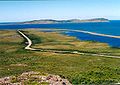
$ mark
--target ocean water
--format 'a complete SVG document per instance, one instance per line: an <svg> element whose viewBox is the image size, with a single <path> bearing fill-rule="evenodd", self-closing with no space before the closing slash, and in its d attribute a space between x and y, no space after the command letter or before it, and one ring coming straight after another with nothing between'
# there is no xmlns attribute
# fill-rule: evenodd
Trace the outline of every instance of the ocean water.
<svg viewBox="0 0 120 85"><path fill-rule="evenodd" d="M41 28L45 28L43 29L47 28L54 29L52 28L62 29L77 30L82 30L86 31L99 33L104 34L119 36L120 36L120 20L114 20L109 22L95 23L74 23L58 24L25 24L27 25L23 24L19 25L20 24L14 24L8 25L10 24L4 25L6 24L0 25L0 29L9 29L14 30L18 29L33 28L37 28L35 29ZM88 34L80 32L76 32L71 31L63 33L66 34L70 36L74 36L81 40L89 40L96 41L100 42L107 43L111 46L114 47L120 47L120 39L107 37L100 36Z"/></svg>

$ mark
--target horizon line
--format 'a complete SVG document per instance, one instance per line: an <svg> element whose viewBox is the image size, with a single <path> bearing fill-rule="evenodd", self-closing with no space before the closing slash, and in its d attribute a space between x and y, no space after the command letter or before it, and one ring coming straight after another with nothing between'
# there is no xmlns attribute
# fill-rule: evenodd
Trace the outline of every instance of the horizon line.
<svg viewBox="0 0 120 85"><path fill-rule="evenodd" d="M26 21L4 21L4 22L2 22L0 21L0 23L16 23L16 22L26 22L26 21L34 21L34 20L26 20ZM117 19L109 19L109 21L120 21L120 19L117 20ZM44 20L44 19L38 19L38 20ZM51 20L55 20L55 19L51 19ZM45 20L46 20L46 19ZM69 19L68 20L69 20ZM84 19L83 19L84 20Z"/></svg>

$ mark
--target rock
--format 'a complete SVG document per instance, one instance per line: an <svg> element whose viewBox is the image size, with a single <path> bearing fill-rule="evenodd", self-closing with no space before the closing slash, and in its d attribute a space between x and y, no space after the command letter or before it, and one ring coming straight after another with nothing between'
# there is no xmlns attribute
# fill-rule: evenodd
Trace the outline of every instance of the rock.
<svg viewBox="0 0 120 85"><path fill-rule="evenodd" d="M8 77L0 78L0 85L25 85L23 84L27 81L32 82L34 82L34 81L40 84L43 82L49 83L49 85L73 85L66 79L62 79L60 76L56 75L49 74L45 75L42 75L38 72L30 71L32 72L25 72L20 75L15 77L15 76ZM12 82L13 80L14 78L14 83Z"/></svg>

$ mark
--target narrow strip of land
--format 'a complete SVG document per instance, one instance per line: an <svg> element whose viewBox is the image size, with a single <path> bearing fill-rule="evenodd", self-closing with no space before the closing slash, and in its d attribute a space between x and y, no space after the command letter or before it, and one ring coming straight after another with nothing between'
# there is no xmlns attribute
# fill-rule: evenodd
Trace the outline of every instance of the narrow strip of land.
<svg viewBox="0 0 120 85"><path fill-rule="evenodd" d="M120 39L120 36L117 36L104 34L92 32L80 30L72 30L70 31L80 32L93 35L102 36L107 37L116 38Z"/></svg>
<svg viewBox="0 0 120 85"><path fill-rule="evenodd" d="M51 29L53 30L60 31L61 30L70 32L74 31L72 32L79 32L88 34L100 36L112 38L115 38L120 39L120 36L117 36L105 34L93 32L81 30L76 30L68 29L70 30L66 29ZM45 30L52 30L50 29L42 29Z"/></svg>
<svg viewBox="0 0 120 85"><path fill-rule="evenodd" d="M41 51L47 52L48 51L58 53L69 53L74 54L87 55L96 56L100 56L112 58L120 58L120 56L116 56L108 55L97 54L91 53L85 53L77 51L73 51L61 50L54 50L50 49L52 50L43 49L39 49L31 48L32 42L22 31L18 30L17 31L18 33L23 36L23 38L27 40L28 44L25 48L27 50Z"/></svg>

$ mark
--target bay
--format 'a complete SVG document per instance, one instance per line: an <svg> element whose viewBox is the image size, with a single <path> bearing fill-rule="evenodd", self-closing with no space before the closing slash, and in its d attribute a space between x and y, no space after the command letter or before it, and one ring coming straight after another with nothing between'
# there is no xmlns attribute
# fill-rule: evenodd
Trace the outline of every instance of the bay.
<svg viewBox="0 0 120 85"><path fill-rule="evenodd" d="M92 32L103 34L109 35L120 36L120 20L113 20L109 22L92 23L69 23L53 24L8 24L10 23L6 24L1 24L0 27L1 30L5 29L4 30L8 29L12 30L23 29L35 28L38 29L42 28L47 29L45 28L56 29L54 28L58 29L62 29L75 30L80 30ZM81 40L90 40L100 42L107 43L112 47L120 47L120 39L116 38L114 38L103 36L94 35L80 32L71 31L63 33L70 36L74 36Z"/></svg>

